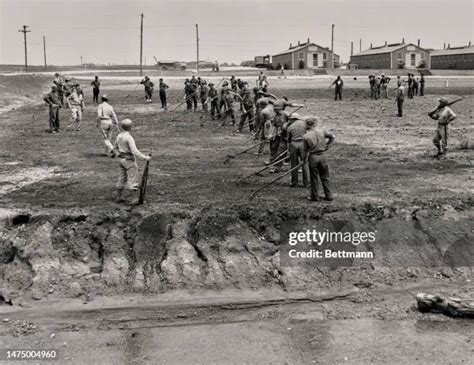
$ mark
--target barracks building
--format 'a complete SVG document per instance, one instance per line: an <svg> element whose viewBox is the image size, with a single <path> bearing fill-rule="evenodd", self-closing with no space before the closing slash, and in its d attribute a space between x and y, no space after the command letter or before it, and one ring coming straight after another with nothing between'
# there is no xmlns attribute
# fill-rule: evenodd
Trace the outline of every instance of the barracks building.
<svg viewBox="0 0 474 365"><path fill-rule="evenodd" d="M293 47L292 43L288 49L272 56L272 66L278 70L283 65L285 69L308 69L327 68L331 68L331 57L334 57L334 68L339 67L340 59L339 55L333 53L329 48L320 46L310 42L309 37L306 43L299 43Z"/></svg>
<svg viewBox="0 0 474 365"><path fill-rule="evenodd" d="M431 69L474 69L474 48L471 44L471 41L467 46L450 48L449 44L447 49L440 50L436 50L431 52Z"/></svg>
<svg viewBox="0 0 474 365"><path fill-rule="evenodd" d="M420 47L418 42L418 46L411 43L407 44L406 45L403 39L402 43L388 44L385 41L385 45L378 47L371 47L368 49L351 56L350 61L351 67L362 69L395 69L399 68L414 69L418 67L421 68L430 68L430 52L427 50Z"/></svg>

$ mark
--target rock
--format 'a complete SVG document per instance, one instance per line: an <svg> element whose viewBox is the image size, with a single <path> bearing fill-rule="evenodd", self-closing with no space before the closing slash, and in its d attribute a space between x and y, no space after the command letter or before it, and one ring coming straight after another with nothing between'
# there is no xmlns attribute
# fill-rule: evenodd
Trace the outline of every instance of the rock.
<svg viewBox="0 0 474 365"><path fill-rule="evenodd" d="M78 297L82 295L83 294L83 290L81 286L78 282L74 282L70 284L69 289L69 293L74 297Z"/></svg>

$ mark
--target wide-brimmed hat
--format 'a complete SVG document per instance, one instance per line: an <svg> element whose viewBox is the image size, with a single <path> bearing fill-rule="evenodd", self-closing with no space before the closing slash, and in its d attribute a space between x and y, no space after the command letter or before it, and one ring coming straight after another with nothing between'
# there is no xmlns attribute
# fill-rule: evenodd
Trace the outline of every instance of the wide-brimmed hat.
<svg viewBox="0 0 474 365"><path fill-rule="evenodd" d="M108 97L107 94L103 94L102 96L101 94L101 99L104 100L108 101Z"/></svg>
<svg viewBox="0 0 474 365"><path fill-rule="evenodd" d="M449 102L447 98L443 97L442 97L438 99L439 103L442 104L446 105L450 103Z"/></svg>

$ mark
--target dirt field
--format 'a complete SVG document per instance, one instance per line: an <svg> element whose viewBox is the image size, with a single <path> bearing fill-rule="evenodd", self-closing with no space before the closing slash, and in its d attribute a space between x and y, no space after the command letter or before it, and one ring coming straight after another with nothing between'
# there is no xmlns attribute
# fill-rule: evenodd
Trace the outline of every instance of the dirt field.
<svg viewBox="0 0 474 365"><path fill-rule="evenodd" d="M268 349L280 349L290 341L292 345L281 352L280 360L308 363L412 363L418 347L442 349L435 355L416 358L421 363L459 363L469 359L472 337L466 336L472 324L441 317L445 324L437 326L438 317L420 314L413 308L416 290L439 291L472 299L472 252L463 251L467 261L453 267L432 259L432 252L444 252L455 241L472 251L473 184L472 164L473 150L460 148L462 138L474 139L473 115L474 95L471 79L450 77L448 89L442 77L427 78L426 96L404 101L404 118L397 118L394 98L373 101L368 97L366 78L347 79L343 102L334 102L329 77L270 79L270 91L306 106L299 115L317 115L336 136L336 142L328 154L335 200L331 202L311 203L305 199L308 193L304 188L290 188L288 176L251 199L250 193L276 176L265 173L238 186L236 180L262 167L268 156L256 157L250 152L223 164L227 156L255 143L247 132L235 135L235 127L226 126L212 132L219 125L202 112L187 112L176 103L184 78L168 79L170 112L160 112L158 101L145 105L141 87L135 88L138 77L103 76L103 88L120 119L131 118L135 124L133 133L142 152L153 152L146 203L142 208L114 204L111 198L118 171L116 161L104 156L104 144L96 126L88 76L76 76L84 87L87 104L81 131L68 131L69 109L61 110L61 134L47 134L48 112L44 105L32 103L1 114L0 195L1 238L0 271L2 302L14 304L10 318L19 319L34 313L17 305L35 309L39 303L59 300L67 309L66 298L80 298L79 306L101 301L101 296L165 293L182 290L200 295L205 291L242 290L242 301L253 291L274 290L278 295L358 289L346 299L303 307L279 307L276 312L268 311L230 314L223 329L241 339L241 347L255 342L255 332L268 339ZM383 230L400 252L415 251L417 257L404 267L385 265L332 269L282 268L277 260L280 224L291 219L350 221L363 228ZM77 322L64 323L59 320L15 341L18 347L33 338L38 345L74 342L103 330L91 323L85 314L77 314ZM452 108L458 116L450 131L448 158L433 161L435 150L431 141L436 125L427 115L441 95L451 99L464 98ZM123 347L119 336L157 336L151 329L106 326L110 340L98 343L94 353ZM215 313L197 311L196 336L214 336L182 356L182 362L189 362L198 347L222 346L216 327L205 328ZM145 363L154 357L128 340L126 356L138 356ZM368 341L392 350L365 356ZM315 332L310 339L307 329L315 323L327 332L326 343ZM256 327L248 332L237 325L241 314ZM383 335L393 330L392 323L399 323L393 343L385 343ZM346 342L352 346L345 359L335 355ZM461 338L462 345L442 340L446 333ZM65 352L75 359L85 347L78 346ZM232 360L233 349L226 348L220 361ZM0 334L11 334L10 322L3 322ZM415 344L405 346L402 353L395 351L409 337ZM260 358L242 357L234 362L261 362ZM353 339L343 334L351 327L360 334ZM39 338L54 332L61 334L42 343ZM172 340L162 339L160 346L169 348ZM71 324L85 327L73 334ZM287 310L299 312L302 318L290 316ZM155 318L156 313L147 313L141 320ZM131 306L133 321L140 309ZM157 343L152 341L144 347L152 350ZM103 307L113 306L113 301L104 301ZM456 349L460 350L454 359L449 356ZM173 319L172 328L182 325ZM167 337L177 335L170 328ZM413 239L421 244L413 249ZM277 327L279 336L271 336ZM222 294L228 302L233 297Z"/></svg>

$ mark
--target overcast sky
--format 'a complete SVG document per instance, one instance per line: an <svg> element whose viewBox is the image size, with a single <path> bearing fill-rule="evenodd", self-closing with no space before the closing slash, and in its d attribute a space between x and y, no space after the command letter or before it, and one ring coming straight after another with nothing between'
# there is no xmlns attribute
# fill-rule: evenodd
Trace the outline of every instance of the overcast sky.
<svg viewBox="0 0 474 365"><path fill-rule="evenodd" d="M18 32L24 24L30 26L31 31L28 35L28 55L30 64L43 64L43 36L46 37L48 64L79 64L82 55L84 62L102 63L137 64L139 60L140 13L144 12L144 54L147 64L154 63L153 56L160 60L169 59L187 61L196 60L195 24L199 23L200 47L200 60L239 63L244 60L251 60L256 55L273 54L287 49L290 43L304 42L308 37L318 45L330 47L331 37L331 24L335 24L334 51L341 55L343 61L349 61L351 40L355 50L359 51L359 38L364 50L369 44L380 45L387 41L391 43L399 42L404 37L406 42L416 43L419 37L423 48L442 48L444 42L462 46L474 38L473 15L473 0L326 0L233 0L65 0L0 0L0 63L24 63L23 34Z"/></svg>

